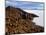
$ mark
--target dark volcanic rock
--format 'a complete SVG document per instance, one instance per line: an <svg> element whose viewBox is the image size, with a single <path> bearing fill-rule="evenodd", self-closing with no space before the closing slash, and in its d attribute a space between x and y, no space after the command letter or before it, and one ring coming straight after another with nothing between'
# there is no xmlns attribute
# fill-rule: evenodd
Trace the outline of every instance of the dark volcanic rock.
<svg viewBox="0 0 46 35"><path fill-rule="evenodd" d="M6 32L11 34L15 34L26 33L31 33L40 32L44 32L44 28L40 26L34 25L36 24L32 21L34 17L39 17L37 15L30 13L28 13L24 11L19 8L14 8L9 6L9 7L6 8Z"/></svg>

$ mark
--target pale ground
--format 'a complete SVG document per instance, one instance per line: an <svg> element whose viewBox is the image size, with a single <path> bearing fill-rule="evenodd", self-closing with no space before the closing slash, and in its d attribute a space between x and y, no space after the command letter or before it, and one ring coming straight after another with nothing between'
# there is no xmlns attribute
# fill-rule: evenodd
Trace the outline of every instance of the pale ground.
<svg viewBox="0 0 46 35"><path fill-rule="evenodd" d="M36 25L44 26L43 19L43 10L24 10L29 13L33 13L39 16L39 17L34 18L34 20L32 21L36 22Z"/></svg>

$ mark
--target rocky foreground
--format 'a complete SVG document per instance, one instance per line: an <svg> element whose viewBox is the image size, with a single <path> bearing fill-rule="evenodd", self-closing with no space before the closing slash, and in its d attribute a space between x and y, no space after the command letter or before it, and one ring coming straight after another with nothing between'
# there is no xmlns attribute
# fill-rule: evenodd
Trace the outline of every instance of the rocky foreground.
<svg viewBox="0 0 46 35"><path fill-rule="evenodd" d="M6 9L6 27L5 25L6 29L5 28L6 32L6 35L13 34L18 34L29 33L33 33L44 32L44 27L42 27L34 24L36 23L32 21L34 19L32 18L39 17L37 15L30 13L28 13L19 8L16 8L8 6Z"/></svg>

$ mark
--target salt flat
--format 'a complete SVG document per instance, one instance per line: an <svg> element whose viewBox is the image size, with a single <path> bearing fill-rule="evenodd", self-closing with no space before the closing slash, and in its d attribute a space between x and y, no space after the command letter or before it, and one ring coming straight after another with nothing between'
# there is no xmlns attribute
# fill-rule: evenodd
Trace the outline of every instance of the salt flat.
<svg viewBox="0 0 46 35"><path fill-rule="evenodd" d="M24 10L29 13L33 13L39 16L39 17L34 18L34 20L32 21L36 22L37 25L44 26L43 20L44 22L43 17L43 10Z"/></svg>

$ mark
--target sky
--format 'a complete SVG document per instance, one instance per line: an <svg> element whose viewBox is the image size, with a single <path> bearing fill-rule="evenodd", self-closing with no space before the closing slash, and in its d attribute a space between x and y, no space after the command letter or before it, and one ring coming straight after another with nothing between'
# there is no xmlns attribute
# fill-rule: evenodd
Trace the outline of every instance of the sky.
<svg viewBox="0 0 46 35"><path fill-rule="evenodd" d="M40 2L41 3L37 2L32 2L20 1L6 1L6 7L9 5L15 7L22 8L20 9L25 9L36 10L43 10L44 8L43 7L44 3Z"/></svg>
<svg viewBox="0 0 46 35"><path fill-rule="evenodd" d="M8 0L11 1L32 1L37 2L35 1L40 2L44 2L46 0Z"/></svg>
<svg viewBox="0 0 46 35"><path fill-rule="evenodd" d="M28 2L24 1L26 2L22 1L23 2L19 1L17 2L16 3L16 7L17 7L24 9L30 9L35 10L39 9L39 10L43 9L43 3L33 2ZM18 6L18 5L19 5L20 6Z"/></svg>

